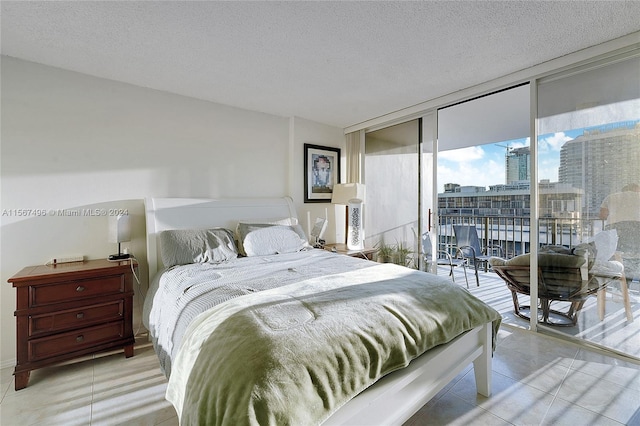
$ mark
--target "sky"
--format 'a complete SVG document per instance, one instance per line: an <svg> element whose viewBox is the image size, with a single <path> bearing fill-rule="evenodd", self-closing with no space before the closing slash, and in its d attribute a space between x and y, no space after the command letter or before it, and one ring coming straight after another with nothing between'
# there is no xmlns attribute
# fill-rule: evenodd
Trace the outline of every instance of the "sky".
<svg viewBox="0 0 640 426"><path fill-rule="evenodd" d="M444 192L444 183L456 183L464 186L468 185L488 187L492 185L505 183L505 154L508 148L517 148L531 145L529 138L524 138L497 143L441 152L438 155L438 181L439 185L438 192ZM561 132L543 138L539 147L539 179L548 179L553 182L558 180L559 154L561 146L567 141L575 138Z"/></svg>
<svg viewBox="0 0 640 426"><path fill-rule="evenodd" d="M487 188L492 185L505 183L505 155L507 147L518 148L530 145L530 138L523 138L498 143L475 146L461 149L438 152L438 192L444 192L444 183L455 183L465 186L483 186ZM538 148L538 180L547 179L552 182L557 182L561 147L567 142L583 134L584 130L593 130L599 127L589 127L543 135L539 137L540 141ZM625 125L633 126L640 121L631 122L624 122Z"/></svg>

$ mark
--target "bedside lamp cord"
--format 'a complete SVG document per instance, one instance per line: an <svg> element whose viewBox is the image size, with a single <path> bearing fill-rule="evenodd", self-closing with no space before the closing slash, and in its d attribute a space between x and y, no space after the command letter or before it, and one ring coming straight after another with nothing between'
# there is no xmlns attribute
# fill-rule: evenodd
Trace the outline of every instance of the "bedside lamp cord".
<svg viewBox="0 0 640 426"><path fill-rule="evenodd" d="M130 265L132 273L135 279L140 296L138 300L139 311L141 315L143 311L143 307L142 302L146 296L142 293L141 284L140 280L135 271L133 264L134 260L139 263L133 254L130 254L129 259L124 259L130 261ZM140 321L137 328L134 333L134 337L138 335L140 331L142 321Z"/></svg>

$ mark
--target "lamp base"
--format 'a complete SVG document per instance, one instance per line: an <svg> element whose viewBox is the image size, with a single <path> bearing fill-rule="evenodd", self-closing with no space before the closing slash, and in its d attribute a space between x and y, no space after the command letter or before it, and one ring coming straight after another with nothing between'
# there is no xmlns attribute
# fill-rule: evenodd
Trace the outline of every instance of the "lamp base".
<svg viewBox="0 0 640 426"><path fill-rule="evenodd" d="M364 234L362 224L362 201L359 199L353 199L349 201L347 237L347 248L350 250L360 250L364 248Z"/></svg>
<svg viewBox="0 0 640 426"><path fill-rule="evenodd" d="M108 256L108 260L111 261L120 261L129 259L132 256L128 253L120 253L118 254L113 254Z"/></svg>

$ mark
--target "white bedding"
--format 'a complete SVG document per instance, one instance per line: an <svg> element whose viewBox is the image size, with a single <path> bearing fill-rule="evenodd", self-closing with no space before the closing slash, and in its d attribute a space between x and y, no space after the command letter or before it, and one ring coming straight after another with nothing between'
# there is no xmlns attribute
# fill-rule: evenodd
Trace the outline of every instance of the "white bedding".
<svg viewBox="0 0 640 426"><path fill-rule="evenodd" d="M295 258L280 263L280 255L268 258L265 267L281 277L273 287L228 300L196 316L181 337L180 347L171 358L171 370L166 397L174 406L183 424L276 425L316 425L323 422L355 396L387 374L407 367L412 360L429 350L449 342L468 331L491 322L495 338L501 315L459 286L454 285L446 278L391 264L381 264L318 251L310 262L310 253L301 253ZM241 290L255 289L254 280L235 286ZM347 268L337 273L336 262Z"/></svg>
<svg viewBox="0 0 640 426"><path fill-rule="evenodd" d="M164 374L169 377L171 373L171 364L176 355L187 327L197 315L221 303L239 296L279 287L311 278L374 266L375 263L333 253L323 250L314 249L300 252L265 256L242 257L220 264L199 263L171 267L156 275L150 286L143 309L143 323L149 331Z"/></svg>

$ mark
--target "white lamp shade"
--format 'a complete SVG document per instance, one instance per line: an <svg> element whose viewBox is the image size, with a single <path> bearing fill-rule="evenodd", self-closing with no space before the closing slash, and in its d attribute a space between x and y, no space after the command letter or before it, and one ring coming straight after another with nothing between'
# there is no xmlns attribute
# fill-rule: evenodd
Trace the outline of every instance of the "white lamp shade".
<svg viewBox="0 0 640 426"><path fill-rule="evenodd" d="M119 215L117 216L109 216L109 242L118 243L130 241L131 237L130 215Z"/></svg>
<svg viewBox="0 0 640 426"><path fill-rule="evenodd" d="M360 199L363 203L365 199L365 185L358 183L346 183L344 184L337 184L333 186L332 204L337 204L348 205L350 200L355 199Z"/></svg>

